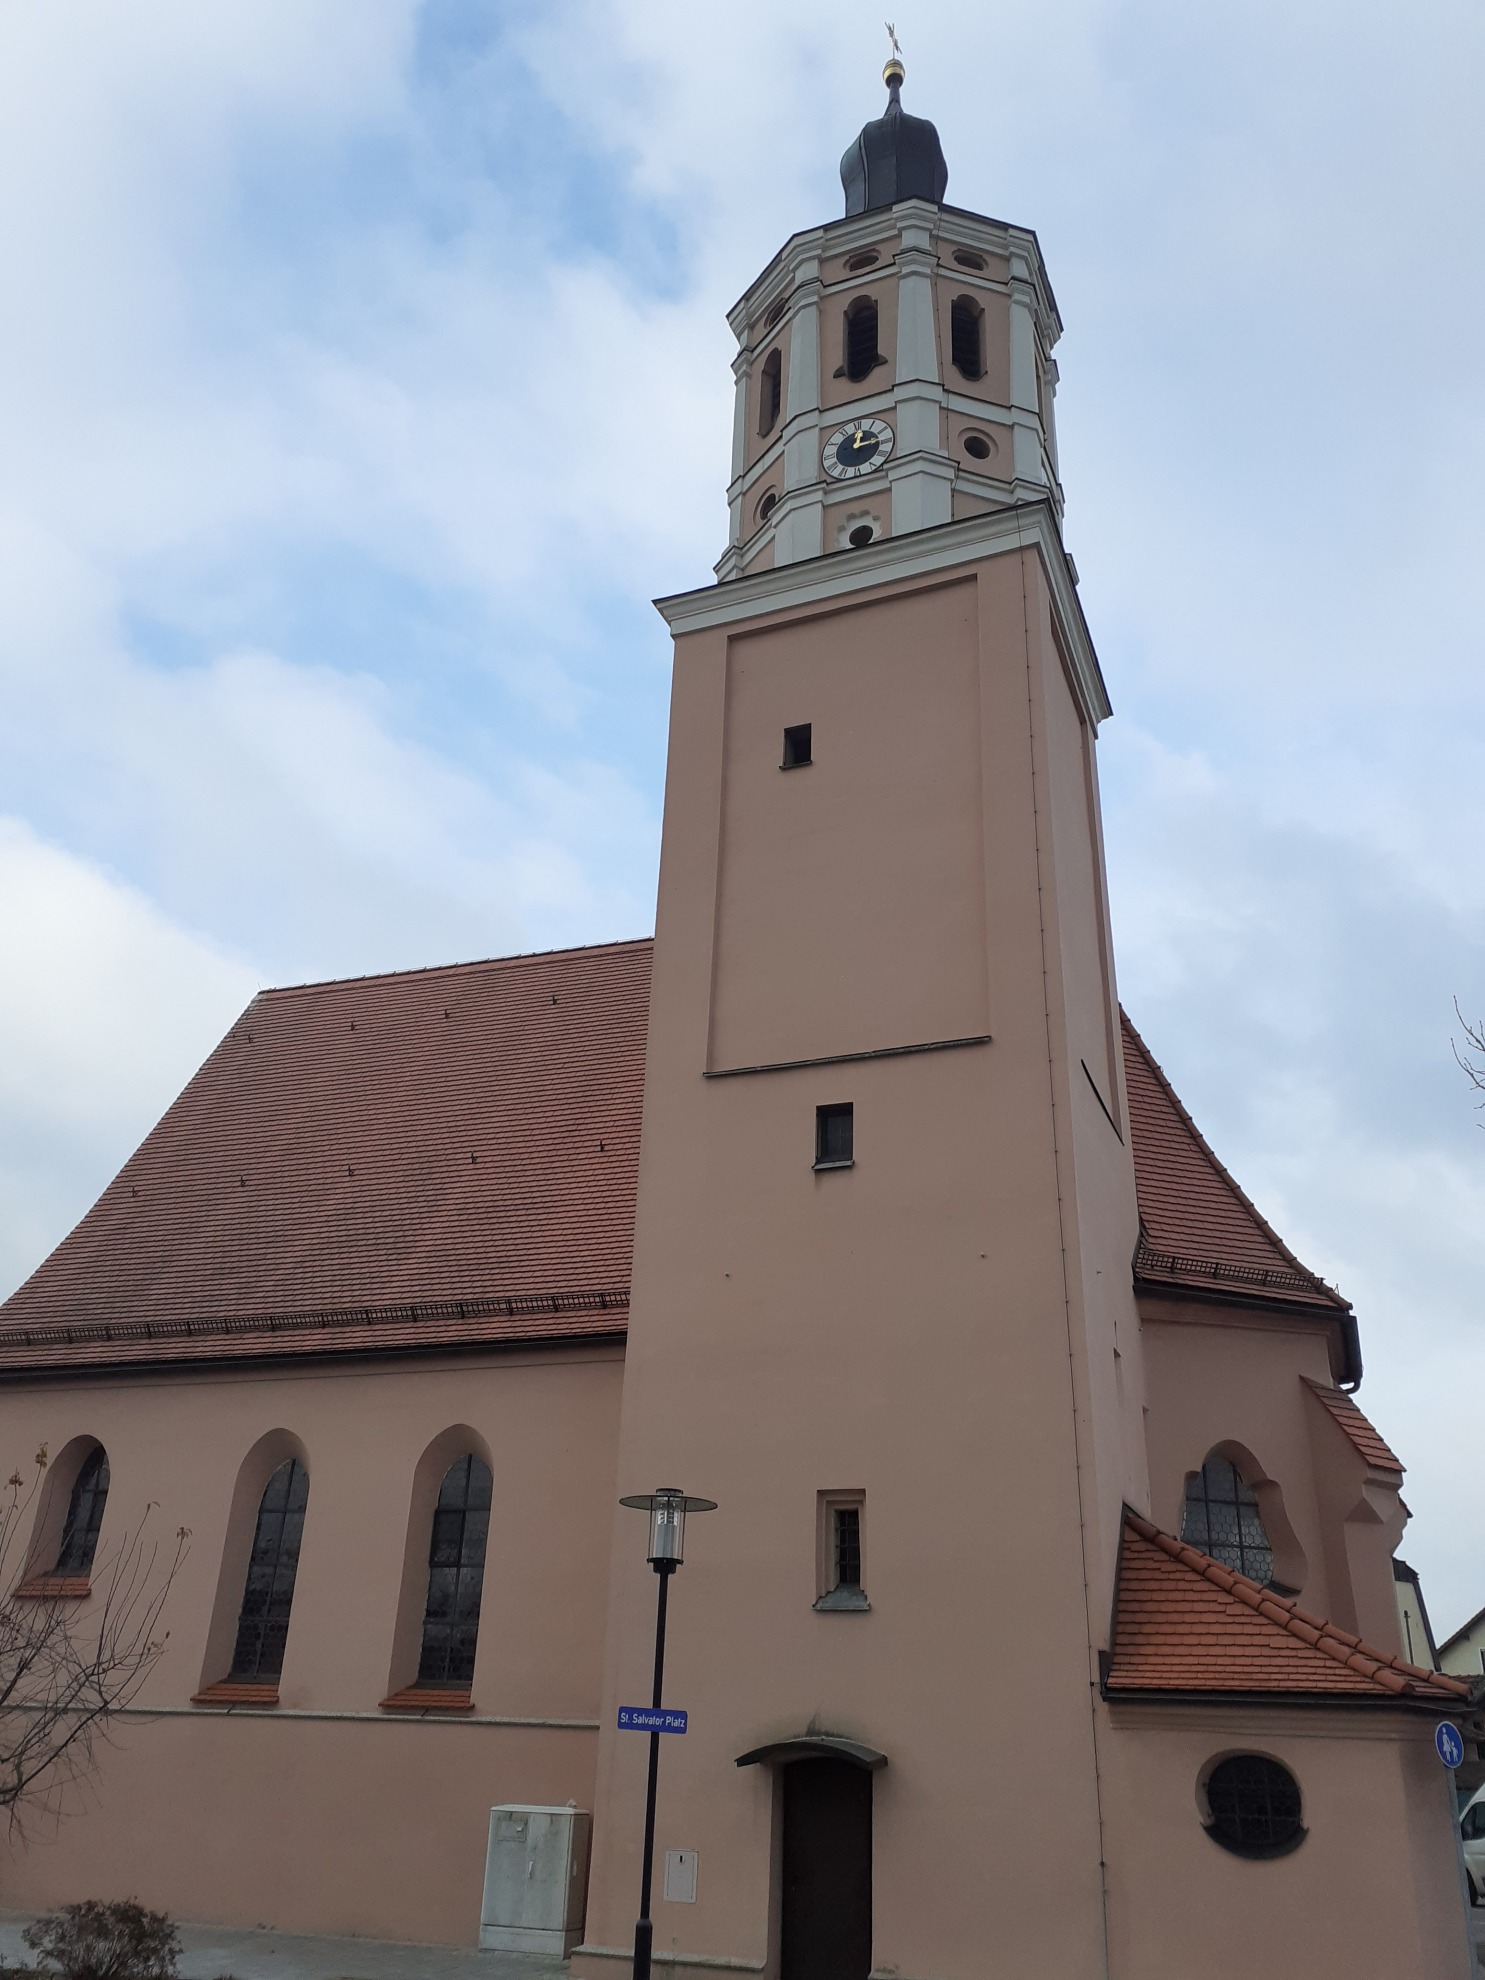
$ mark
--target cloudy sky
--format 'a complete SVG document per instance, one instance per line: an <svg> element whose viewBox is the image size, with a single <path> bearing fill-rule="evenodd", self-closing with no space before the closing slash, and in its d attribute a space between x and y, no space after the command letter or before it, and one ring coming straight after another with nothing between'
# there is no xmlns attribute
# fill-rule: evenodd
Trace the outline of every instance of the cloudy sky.
<svg viewBox="0 0 1485 1980"><path fill-rule="evenodd" d="M839 212L838 154L881 100L878 8L841 0L210 0L13 0L0 15L0 694L0 1292L60 1238L258 985L635 934L651 927L669 653L650 597L706 581L724 540L731 348L723 312L789 232ZM1422 1570L1441 1634L1485 1602L1475 1424L1485 1377L1485 1135L1451 1055L1452 999L1485 1013L1481 632L1485 124L1476 104L1485 30L1477 0L1249 0L1240 8L1166 0L896 0L912 105L940 125L954 200L1037 228L1066 323L1059 408L1068 533L1116 710L1101 745L1123 998L1219 1151L1304 1258L1356 1300L1369 1367L1363 1402L1410 1463L1408 1557Z"/></svg>

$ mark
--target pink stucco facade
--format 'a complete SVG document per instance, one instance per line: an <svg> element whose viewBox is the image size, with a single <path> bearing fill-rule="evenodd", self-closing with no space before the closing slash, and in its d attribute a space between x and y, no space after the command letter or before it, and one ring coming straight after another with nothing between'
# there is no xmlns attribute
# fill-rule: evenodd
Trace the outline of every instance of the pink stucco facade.
<svg viewBox="0 0 1485 1980"><path fill-rule="evenodd" d="M1285 1251L1146 1069L1174 1158L1139 1162L1107 902L1095 749L1108 704L1061 535L1051 352L1060 324L1033 234L916 198L794 237L732 312L741 347L726 582L660 602L677 642L636 1187L617 1213L607 1169L627 1117L584 1115L584 1077L544 1079L540 1164L514 1134L499 1156L528 1238L553 1200L543 1285L477 1281L480 1219L466 1207L482 1150L448 1135L465 1194L460 1298L441 1292L425 1343L386 1305L359 1352L349 1319L314 1349L238 1348L110 1349L106 1316L87 1337L90 1366L23 1364L31 1335L0 1331L23 1371L0 1394L0 1459L22 1465L40 1442L59 1460L38 1552L54 1551L69 1466L101 1442L112 1468L106 1533L191 1529L169 1604L170 1646L66 1820L10 1839L3 1880L11 1906L128 1892L186 1918L467 1945L477 1938L487 1812L499 1803L577 1804L595 1821L586 1920L573 1971L592 1980L622 1972L634 1935L646 1748L615 1716L647 1696L655 1593L638 1516L616 1500L670 1482L713 1499L673 1588L667 1694L692 1720L663 1753L657 1848L696 1852L695 1899L654 1902L663 1970L799 1977L789 1741L847 1742L871 1771L869 1969L872 1979L1244 1980L1255 1971L1462 1980L1469 1970L1448 1783L1430 1742L1447 1695L1401 1669L1391 1561L1405 1520L1397 1461L1325 1400L1356 1379L1350 1310ZM1179 1535L1188 1486L1209 1458L1231 1465L1258 1508L1285 1608L1231 1625L1280 1631L1287 1662L1266 1692L1233 1683L1217 1626L1200 1682L1126 1696L1113 1681L1125 1509ZM415 1692L435 1493L450 1464L472 1453L495 1477L476 1662L464 1696L419 1713L386 1708ZM309 1506L276 1705L192 1702L227 1677L257 1503L273 1467L293 1456L309 1474ZM1299 1784L1305 1833L1291 1853L1256 1861L1218 1845L1203 1783L1233 1753L1278 1760ZM499 1037L518 1125L522 1077L596 1035L602 985L573 1020L560 970ZM1371 1646L1346 1694L1296 1678L1293 1600ZM489 1082L457 1057L458 986L420 1011L423 1093L462 1075L472 1112ZM833 481L827 436L856 416L888 424L894 445L876 480ZM880 362L856 381L840 365L844 313L861 292L876 300ZM834 1508L857 1518L860 1598L830 1606ZM633 1244L624 1338L607 1318L613 1307L604 1216ZM851 1161L816 1163L817 1109L853 1108ZM955 370L958 306L977 311L978 371ZM563 1233L600 1261L563 1293ZM491 1256L522 1256L488 1187ZM781 768L784 730L810 725L809 763ZM405 1218L439 1224L413 1177L396 1208ZM766 427L762 368L777 354L778 425ZM1228 1593L1209 1580L1187 1592L1216 1616ZM367 1303L349 1244L345 1308Z"/></svg>

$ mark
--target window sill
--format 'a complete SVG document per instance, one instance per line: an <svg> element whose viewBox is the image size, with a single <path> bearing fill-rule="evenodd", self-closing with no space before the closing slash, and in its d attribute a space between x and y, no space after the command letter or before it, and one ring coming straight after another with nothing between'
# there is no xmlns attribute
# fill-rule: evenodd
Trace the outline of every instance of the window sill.
<svg viewBox="0 0 1485 1980"><path fill-rule="evenodd" d="M470 1691L466 1689L409 1686L380 1701L379 1711L414 1714L429 1713L459 1713L472 1712L474 1708Z"/></svg>
<svg viewBox="0 0 1485 1980"><path fill-rule="evenodd" d="M91 1593L89 1577L84 1575L48 1574L29 1578L13 1591L14 1599L43 1600L80 1600L88 1597Z"/></svg>
<svg viewBox="0 0 1485 1980"><path fill-rule="evenodd" d="M814 1609L819 1612L848 1613L867 1613L871 1606L864 1589L857 1587L837 1587L817 1599L813 1605Z"/></svg>
<svg viewBox="0 0 1485 1980"><path fill-rule="evenodd" d="M854 1158L842 1160L817 1161L812 1165L814 1172L819 1172L850 1169L854 1167Z"/></svg>
<svg viewBox="0 0 1485 1980"><path fill-rule="evenodd" d="M272 1709L279 1704L279 1691L277 1682L261 1683L250 1681L235 1681L228 1679L205 1687L191 1698L192 1705L219 1707L241 1707L259 1709Z"/></svg>

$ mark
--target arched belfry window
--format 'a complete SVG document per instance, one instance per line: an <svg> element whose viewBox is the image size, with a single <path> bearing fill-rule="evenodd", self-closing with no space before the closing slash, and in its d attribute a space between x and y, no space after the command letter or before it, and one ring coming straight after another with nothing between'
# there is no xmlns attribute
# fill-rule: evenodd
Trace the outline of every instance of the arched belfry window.
<svg viewBox="0 0 1485 1980"><path fill-rule="evenodd" d="M1200 1471L1188 1475L1181 1538L1235 1571L1265 1585L1273 1578L1272 1546L1261 1516L1256 1495L1230 1460L1215 1454L1208 1456Z"/></svg>
<svg viewBox="0 0 1485 1980"><path fill-rule="evenodd" d="M885 361L881 356L878 344L878 306L874 298L865 295L853 301L845 311L843 372L852 381L864 380L876 365Z"/></svg>
<svg viewBox="0 0 1485 1980"><path fill-rule="evenodd" d="M472 1454L459 1458L444 1475L433 1516L429 1553L429 1573L417 1686L467 1688L473 1678L492 1490L492 1471L482 1460Z"/></svg>
<svg viewBox="0 0 1485 1980"><path fill-rule="evenodd" d="M984 375L983 311L969 296L960 296L953 301L951 308L951 356L954 367L967 379L977 380Z"/></svg>
<svg viewBox="0 0 1485 1980"><path fill-rule="evenodd" d="M766 358L761 369L758 431L760 435L767 435L777 423L782 405L782 354L776 347Z"/></svg>
<svg viewBox="0 0 1485 1980"><path fill-rule="evenodd" d="M93 1565L110 1482L109 1464L103 1446L95 1446L81 1468L73 1485L55 1569L56 1574L86 1576Z"/></svg>
<svg viewBox="0 0 1485 1980"><path fill-rule="evenodd" d="M276 1681L282 1671L308 1494L308 1475L298 1459L290 1458L278 1466L267 1483L260 1503L239 1619L229 1683Z"/></svg>

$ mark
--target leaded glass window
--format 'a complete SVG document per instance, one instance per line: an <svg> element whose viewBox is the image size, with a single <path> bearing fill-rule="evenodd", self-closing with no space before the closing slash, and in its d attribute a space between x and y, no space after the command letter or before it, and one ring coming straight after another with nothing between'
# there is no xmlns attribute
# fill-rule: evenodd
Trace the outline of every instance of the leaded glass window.
<svg viewBox="0 0 1485 1980"><path fill-rule="evenodd" d="M492 1495L492 1475L488 1466L472 1454L457 1460L444 1476L434 1513L430 1542L428 1591L417 1685L433 1687L467 1687L473 1680L487 1536Z"/></svg>
<svg viewBox="0 0 1485 1980"><path fill-rule="evenodd" d="M230 1681L260 1681L281 1675L294 1590L308 1493L307 1471L296 1458L281 1463L267 1483L260 1504L240 1614Z"/></svg>
<svg viewBox="0 0 1485 1980"><path fill-rule="evenodd" d="M1205 1790L1212 1818L1209 1833L1225 1847L1238 1854L1253 1857L1271 1857L1289 1853L1304 1837L1299 1786L1293 1775L1279 1763L1263 1755L1245 1754L1222 1759L1212 1770Z"/></svg>
<svg viewBox="0 0 1485 1980"><path fill-rule="evenodd" d="M55 1572L59 1574L87 1575L93 1566L110 1480L108 1461L104 1447L96 1446L83 1465L73 1486Z"/></svg>
<svg viewBox="0 0 1485 1980"><path fill-rule="evenodd" d="M1253 1489L1245 1483L1233 1462L1214 1454L1208 1457L1200 1471L1188 1476L1182 1538L1230 1568L1264 1585L1271 1581L1273 1566L1272 1551Z"/></svg>

